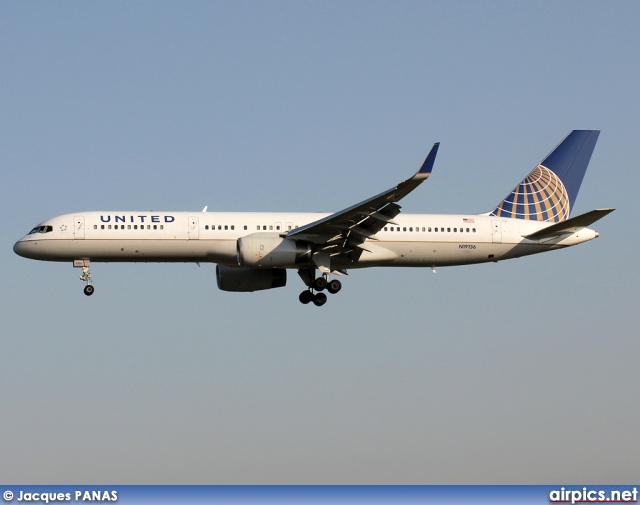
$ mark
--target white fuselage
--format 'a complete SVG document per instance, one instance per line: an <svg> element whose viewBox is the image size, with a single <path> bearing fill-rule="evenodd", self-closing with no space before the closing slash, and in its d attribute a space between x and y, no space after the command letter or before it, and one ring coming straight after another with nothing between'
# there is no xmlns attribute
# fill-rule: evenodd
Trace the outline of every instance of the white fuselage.
<svg viewBox="0 0 640 505"><path fill-rule="evenodd" d="M209 262L232 266L237 266L237 239L256 233L285 234L289 231L329 215L314 213L255 213L106 211L102 212L82 212L55 217L44 222L15 244L14 249L17 254L28 258L53 261L89 260L93 262ZM387 226L362 245L363 252L357 260L340 259L332 268L360 268L374 266L404 266L427 267L459 265L496 261L542 252L552 249L574 245L597 237L598 233L586 227L575 233L540 241L530 240L522 237L550 225L550 223L481 215L454 215L400 214L394 220L396 224ZM283 267L300 268L301 264L297 262Z"/></svg>

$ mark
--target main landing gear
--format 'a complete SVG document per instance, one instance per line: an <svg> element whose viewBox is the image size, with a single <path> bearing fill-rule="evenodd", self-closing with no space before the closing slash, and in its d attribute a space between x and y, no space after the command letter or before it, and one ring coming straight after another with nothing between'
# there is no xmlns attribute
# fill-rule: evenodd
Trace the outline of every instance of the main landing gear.
<svg viewBox="0 0 640 505"><path fill-rule="evenodd" d="M86 296L90 296L94 293L95 289L92 282L90 271L90 260L74 260L74 267L82 267L82 274L79 278L87 283L84 289L84 293Z"/></svg>
<svg viewBox="0 0 640 505"><path fill-rule="evenodd" d="M300 293L299 298L300 302L304 304L308 304L312 302L317 306L323 306L327 301L327 296L323 291L326 289L331 295L341 291L342 285L340 281L336 279L328 281L326 274L307 283L304 277L308 277L308 274L306 275L299 271L300 275L310 288Z"/></svg>

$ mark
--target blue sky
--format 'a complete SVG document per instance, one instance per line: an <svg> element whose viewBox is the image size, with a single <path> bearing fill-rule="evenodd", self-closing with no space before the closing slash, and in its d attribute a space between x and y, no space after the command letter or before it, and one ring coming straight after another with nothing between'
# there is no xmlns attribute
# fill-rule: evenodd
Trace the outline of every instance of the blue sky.
<svg viewBox="0 0 640 505"><path fill-rule="evenodd" d="M638 235L634 229L638 161L639 3L630 2L209 2L4 2L0 19L0 150L1 190L0 393L0 474L7 483L614 483L635 481L640 462L638 385ZM495 264L437 270L380 269L351 272L341 292L321 309L297 303L302 284L294 273L284 289L251 294L222 293L216 289L213 265L169 264L93 264L96 295L86 298L72 265L29 261L12 254L12 244L45 217L86 210L247 210L336 211L386 189L416 171L433 142L442 142L432 178L402 202L409 213L479 213L491 209L572 129L602 129L573 214L604 206L618 209L596 225L600 239L568 250Z"/></svg>

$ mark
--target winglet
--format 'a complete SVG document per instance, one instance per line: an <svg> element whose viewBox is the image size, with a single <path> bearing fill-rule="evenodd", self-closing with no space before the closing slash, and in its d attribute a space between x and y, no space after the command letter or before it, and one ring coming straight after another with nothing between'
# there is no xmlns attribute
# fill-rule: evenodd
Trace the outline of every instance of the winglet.
<svg viewBox="0 0 640 505"><path fill-rule="evenodd" d="M433 145L422 166L421 167L411 179L426 179L430 175L432 171L439 146L439 141Z"/></svg>

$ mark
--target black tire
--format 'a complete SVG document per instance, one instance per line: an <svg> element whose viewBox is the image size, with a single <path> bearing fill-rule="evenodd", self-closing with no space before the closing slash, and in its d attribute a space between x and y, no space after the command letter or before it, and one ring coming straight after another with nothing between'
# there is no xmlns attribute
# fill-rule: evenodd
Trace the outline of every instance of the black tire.
<svg viewBox="0 0 640 505"><path fill-rule="evenodd" d="M308 290L304 290L306 291L301 292L299 296L299 301L304 304L307 304L311 302L314 298L314 296L312 292Z"/></svg>
<svg viewBox="0 0 640 505"><path fill-rule="evenodd" d="M325 304L327 300L327 295L323 293L317 293L314 297L313 301L316 306L321 306Z"/></svg>
<svg viewBox="0 0 640 505"><path fill-rule="evenodd" d="M86 296L90 296L94 293L95 289L92 285L86 285L84 289L84 293Z"/></svg>
<svg viewBox="0 0 640 505"><path fill-rule="evenodd" d="M313 284L313 288L317 291L323 291L327 286L327 281L325 277L319 277L314 280Z"/></svg>
<svg viewBox="0 0 640 505"><path fill-rule="evenodd" d="M330 281L327 286L327 290L332 294L338 293L341 289L342 285L340 281L336 279Z"/></svg>

